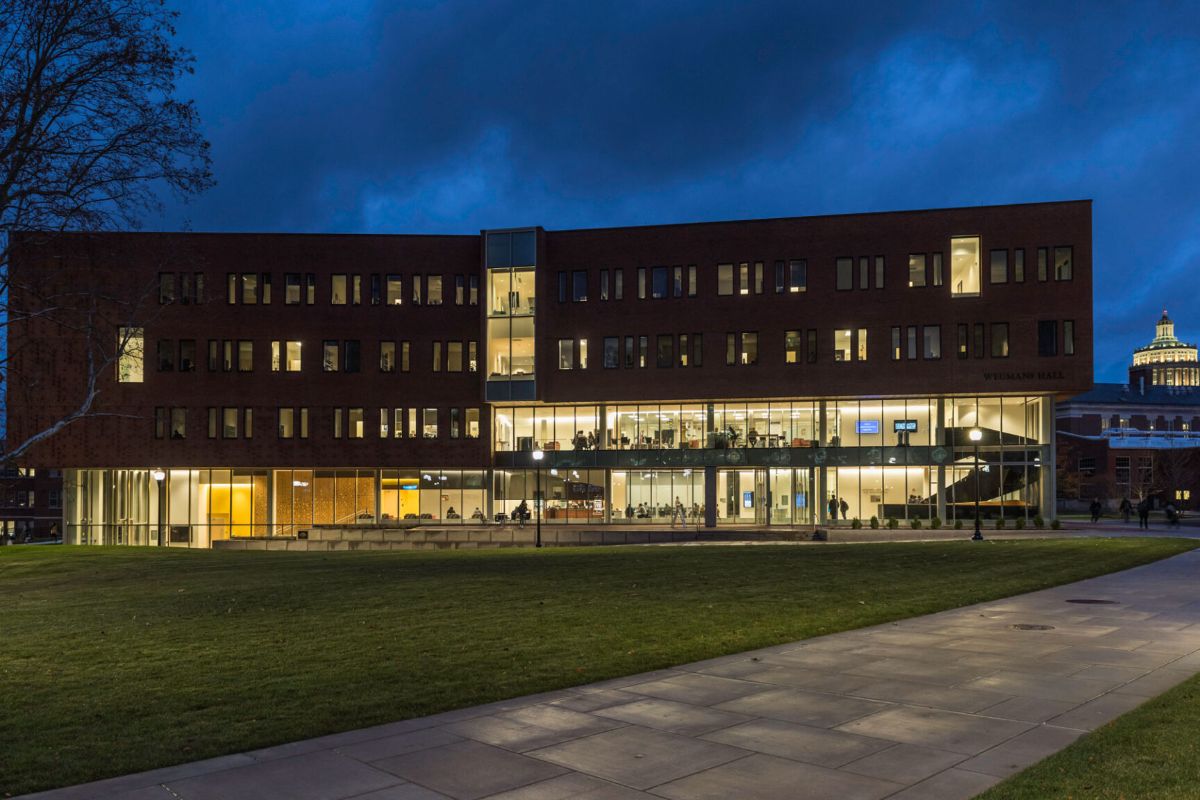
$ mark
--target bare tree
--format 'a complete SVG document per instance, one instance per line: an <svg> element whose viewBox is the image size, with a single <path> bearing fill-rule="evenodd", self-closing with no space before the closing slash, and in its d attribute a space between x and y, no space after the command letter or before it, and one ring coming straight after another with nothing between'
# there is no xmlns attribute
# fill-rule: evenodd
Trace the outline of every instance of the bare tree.
<svg viewBox="0 0 1200 800"><path fill-rule="evenodd" d="M63 262L40 252L56 248L61 232L89 233L122 228L136 229L146 214L159 209L164 191L188 198L212 186L208 145L201 134L194 104L176 99L177 81L193 69L191 53L172 44L176 14L160 0L0 0L0 330L35 320L75 334L84 350L71 402L51 421L41 420L36 431L22 426L18 442L9 440L4 458L13 460L75 420L94 414L104 375L128 343L118 338L117 330L135 330L153 287L105 286L103 281L66 282L48 274ZM6 378L18 337L5 337L9 344L2 356ZM10 269L19 253L21 270ZM75 253L85 249L73 236Z"/></svg>

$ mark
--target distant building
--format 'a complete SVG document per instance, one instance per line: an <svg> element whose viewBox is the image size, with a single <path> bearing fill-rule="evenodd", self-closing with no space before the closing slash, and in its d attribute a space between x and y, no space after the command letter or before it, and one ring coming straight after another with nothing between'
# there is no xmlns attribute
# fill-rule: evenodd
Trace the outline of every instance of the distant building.
<svg viewBox="0 0 1200 800"><path fill-rule="evenodd" d="M1129 384L1135 387L1158 386L1200 386L1200 363L1197 352L1197 345L1183 342L1175 336L1173 323L1165 309L1156 327L1156 336L1150 343L1134 351L1132 364L1129 369Z"/></svg>
<svg viewBox="0 0 1200 800"><path fill-rule="evenodd" d="M62 532L63 485L61 470L7 467L0 470L0 533L10 542L36 541L61 538Z"/></svg>
<svg viewBox="0 0 1200 800"><path fill-rule="evenodd" d="M1126 496L1136 503L1141 497L1151 497L1158 505L1170 501L1183 508L1200 508L1200 363L1197 359L1197 346L1177 339L1173 323L1164 310L1151 343L1134 351L1127 384L1096 384L1091 390L1059 404L1056 411L1057 425L1058 497L1060 509L1087 506L1094 498L1115 507Z"/></svg>

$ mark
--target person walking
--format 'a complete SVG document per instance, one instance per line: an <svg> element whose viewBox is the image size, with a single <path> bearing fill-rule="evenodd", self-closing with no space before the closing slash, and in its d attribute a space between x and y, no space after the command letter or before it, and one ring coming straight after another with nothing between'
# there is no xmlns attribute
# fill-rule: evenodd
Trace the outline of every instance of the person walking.
<svg viewBox="0 0 1200 800"><path fill-rule="evenodd" d="M1129 523L1132 511L1132 505L1128 497L1121 500L1119 508L1124 524L1128 524Z"/></svg>
<svg viewBox="0 0 1200 800"><path fill-rule="evenodd" d="M681 525L686 525L686 521L683 504L677 495L672 506L671 526L674 527L677 519Z"/></svg>
<svg viewBox="0 0 1200 800"><path fill-rule="evenodd" d="M1102 507L1098 499L1093 499L1089 508L1091 515L1091 519L1092 523L1098 523L1102 512Z"/></svg>
<svg viewBox="0 0 1200 800"><path fill-rule="evenodd" d="M1149 529L1150 502L1149 498L1143 498L1138 504L1137 509L1139 520L1139 529Z"/></svg>
<svg viewBox="0 0 1200 800"><path fill-rule="evenodd" d="M847 519L847 515L849 506L846 500L843 497L840 501L839 506L841 513L841 518L843 521Z"/></svg>

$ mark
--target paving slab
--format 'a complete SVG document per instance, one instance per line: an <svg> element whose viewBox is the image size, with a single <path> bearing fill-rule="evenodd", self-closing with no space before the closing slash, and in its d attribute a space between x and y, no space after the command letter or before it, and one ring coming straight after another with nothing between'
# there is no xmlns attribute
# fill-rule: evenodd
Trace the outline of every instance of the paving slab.
<svg viewBox="0 0 1200 800"><path fill-rule="evenodd" d="M1200 551L1116 574L988 603L585 685L310 739L35 795L46 800L222 800L287 798L292 800L644 800L836 798L840 800L965 800L1200 671ZM1113 599L1112 605L1080 605L1069 599Z"/></svg>

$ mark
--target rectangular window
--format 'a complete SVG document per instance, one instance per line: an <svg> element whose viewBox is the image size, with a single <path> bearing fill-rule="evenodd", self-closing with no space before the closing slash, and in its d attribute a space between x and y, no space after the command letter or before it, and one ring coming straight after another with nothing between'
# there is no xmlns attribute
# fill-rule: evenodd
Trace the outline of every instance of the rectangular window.
<svg viewBox="0 0 1200 800"><path fill-rule="evenodd" d="M219 371L221 367L220 350L220 340L208 340L208 346L207 365L208 371L213 372Z"/></svg>
<svg viewBox="0 0 1200 800"><path fill-rule="evenodd" d="M245 340L238 340L238 372L249 372L253 371L253 341Z"/></svg>
<svg viewBox="0 0 1200 800"><path fill-rule="evenodd" d="M312 273L306 273L306 305L314 305L316 302L316 276Z"/></svg>
<svg viewBox="0 0 1200 800"><path fill-rule="evenodd" d="M390 427L391 415L388 408L380 408L379 413L378 436L382 439L386 439L390 437Z"/></svg>
<svg viewBox="0 0 1200 800"><path fill-rule="evenodd" d="M331 276L331 291L330 302L334 305L343 305L347 304L347 275L343 274L336 274Z"/></svg>
<svg viewBox="0 0 1200 800"><path fill-rule="evenodd" d="M427 305L434 306L439 306L443 304L442 275L427 275Z"/></svg>
<svg viewBox="0 0 1200 800"><path fill-rule="evenodd" d="M1075 329L1073 320L1063 320L1063 353L1068 356L1075 355Z"/></svg>
<svg viewBox="0 0 1200 800"><path fill-rule="evenodd" d="M117 350L118 354L117 375L118 382L127 383L140 383L144 381L144 328L120 327L118 331Z"/></svg>
<svg viewBox="0 0 1200 800"><path fill-rule="evenodd" d="M731 366L736 365L737 361L736 352L736 345L737 343L736 334L732 333L727 333L726 338L726 365Z"/></svg>
<svg viewBox="0 0 1200 800"><path fill-rule="evenodd" d="M462 341L449 341L447 344L447 372L460 373L463 371L463 345Z"/></svg>
<svg viewBox="0 0 1200 800"><path fill-rule="evenodd" d="M224 372L233 372L235 364L235 342L231 340L223 340L223 363L222 367Z"/></svg>
<svg viewBox="0 0 1200 800"><path fill-rule="evenodd" d="M980 263L981 253L979 237L956 237L951 239L951 296L977 296L980 292Z"/></svg>
<svg viewBox="0 0 1200 800"><path fill-rule="evenodd" d="M1054 275L1056 281L1067 281L1072 279L1072 274L1073 248L1069 246L1059 246L1054 248Z"/></svg>
<svg viewBox="0 0 1200 800"><path fill-rule="evenodd" d="M243 425L242 434L243 438L249 439L252 438L253 432L253 408L245 408L243 411Z"/></svg>
<svg viewBox="0 0 1200 800"><path fill-rule="evenodd" d="M852 358L852 351L853 329L836 329L834 332L834 360L837 362L849 362Z"/></svg>
<svg viewBox="0 0 1200 800"><path fill-rule="evenodd" d="M479 278L475 274L468 277L468 302L470 306L474 307L478 306L479 292Z"/></svg>
<svg viewBox="0 0 1200 800"><path fill-rule="evenodd" d="M786 262L778 259L775 263L775 282L774 286L776 295L787 291Z"/></svg>
<svg viewBox="0 0 1200 800"><path fill-rule="evenodd" d="M799 330L787 330L785 333L785 363L790 364L799 364L801 359L802 337L802 332Z"/></svg>
<svg viewBox="0 0 1200 800"><path fill-rule="evenodd" d="M353 305L361 305L362 297L362 285L361 274L356 274L351 276L351 284L352 288L351 293L351 301Z"/></svg>
<svg viewBox="0 0 1200 800"><path fill-rule="evenodd" d="M718 295L724 296L733 294L733 263L717 264L718 280Z"/></svg>
<svg viewBox="0 0 1200 800"><path fill-rule="evenodd" d="M674 297L679 298L683 296L683 267L678 265L673 268L673 280L672 293Z"/></svg>
<svg viewBox="0 0 1200 800"><path fill-rule="evenodd" d="M193 283L193 275L186 273L181 273L179 277L180 281L180 302L185 305L191 304L193 298L193 293L192 289ZM197 275L201 275L201 273L194 273Z"/></svg>
<svg viewBox="0 0 1200 800"><path fill-rule="evenodd" d="M909 254L909 270L908 287L922 287L926 286L926 258L925 254Z"/></svg>
<svg viewBox="0 0 1200 800"><path fill-rule="evenodd" d="M992 323L991 328L991 353L993 358L1006 358L1009 354L1009 328L1008 323Z"/></svg>
<svg viewBox="0 0 1200 800"><path fill-rule="evenodd" d="M285 305L298 305L301 301L301 275L298 273L285 273Z"/></svg>
<svg viewBox="0 0 1200 800"><path fill-rule="evenodd" d="M588 275L586 271L580 270L572 272L572 296L571 298L573 302L586 302L588 299Z"/></svg>
<svg viewBox="0 0 1200 800"><path fill-rule="evenodd" d="M207 437L211 439L216 439L218 435L218 409L214 407L207 408Z"/></svg>
<svg viewBox="0 0 1200 800"><path fill-rule="evenodd" d="M397 439L402 438L403 434L403 416L404 412L403 408L394 408L392 411L392 438Z"/></svg>
<svg viewBox="0 0 1200 800"><path fill-rule="evenodd" d="M806 260L789 260L789 278L788 289L789 293L800 293L806 291L806 286L807 264Z"/></svg>
<svg viewBox="0 0 1200 800"><path fill-rule="evenodd" d="M898 326L891 327L891 338L892 360L895 361L901 360L902 356L902 328Z"/></svg>
<svg viewBox="0 0 1200 800"><path fill-rule="evenodd" d="M418 417L418 409L414 408L409 408L407 412L407 433L409 438L416 438L419 436Z"/></svg>
<svg viewBox="0 0 1200 800"><path fill-rule="evenodd" d="M227 304L236 304L238 295L238 276L234 273L227 273Z"/></svg>
<svg viewBox="0 0 1200 800"><path fill-rule="evenodd" d="M414 305L420 305L422 301L421 280L421 276L414 274L412 277L412 301Z"/></svg>
<svg viewBox="0 0 1200 800"><path fill-rule="evenodd" d="M560 271L557 276L558 290L558 303L564 303L567 301L568 293L568 273L565 271Z"/></svg>
<svg viewBox="0 0 1200 800"><path fill-rule="evenodd" d="M652 268L651 287L651 295L653 299L665 299L668 295L668 269L664 266Z"/></svg>
<svg viewBox="0 0 1200 800"><path fill-rule="evenodd" d="M385 301L388 306L398 306L402 304L403 293L402 278L399 274L387 274L385 280Z"/></svg>
<svg viewBox="0 0 1200 800"><path fill-rule="evenodd" d="M957 357L960 359L965 359L969 357L969 326L966 324L957 324Z"/></svg>
<svg viewBox="0 0 1200 800"><path fill-rule="evenodd" d="M357 373L361 371L361 346L359 340L346 340L344 344L343 363L343 371L347 373Z"/></svg>
<svg viewBox="0 0 1200 800"><path fill-rule="evenodd" d="M432 343L432 371L436 373L441 372L442 366L442 344L439 340Z"/></svg>
<svg viewBox="0 0 1200 800"><path fill-rule="evenodd" d="M646 269L640 266L637 270L637 295L638 299L645 299L647 295L647 282Z"/></svg>
<svg viewBox="0 0 1200 800"><path fill-rule="evenodd" d="M196 304L202 304L206 302L205 279L205 274L202 272L194 272L195 300Z"/></svg>
<svg viewBox="0 0 1200 800"><path fill-rule="evenodd" d="M749 262L740 262L738 272L739 281L738 290L738 295L748 295L750 292Z"/></svg>
<svg viewBox="0 0 1200 800"><path fill-rule="evenodd" d="M741 335L741 354L740 363L743 365L757 365L758 361L758 339L757 332L743 332Z"/></svg>
<svg viewBox="0 0 1200 800"><path fill-rule="evenodd" d="M469 373L476 373L478 370L478 349L476 340L468 340L467 365Z"/></svg>
<svg viewBox="0 0 1200 800"><path fill-rule="evenodd" d="M422 415L422 432L423 438L430 439L436 439L438 436L438 417L436 408L424 408Z"/></svg>
<svg viewBox="0 0 1200 800"><path fill-rule="evenodd" d="M277 432L278 438L285 439L292 439L295 435L295 410L292 408L277 408Z"/></svg>
<svg viewBox="0 0 1200 800"><path fill-rule="evenodd" d="M853 289L853 258L836 258L836 289L840 291Z"/></svg>
<svg viewBox="0 0 1200 800"><path fill-rule="evenodd" d="M266 272L261 275L262 304L270 304L272 300L272 273Z"/></svg>
<svg viewBox="0 0 1200 800"><path fill-rule="evenodd" d="M165 438L166 432L167 411L165 407L156 407L154 413L155 422L154 429L154 436L157 440Z"/></svg>
<svg viewBox="0 0 1200 800"><path fill-rule="evenodd" d="M870 259L864 256L859 258L859 289L864 290L869 288L870 274Z"/></svg>
<svg viewBox="0 0 1200 800"><path fill-rule="evenodd" d="M160 304L166 304L173 303L175 299L176 277L174 273L159 273L159 300Z"/></svg>
<svg viewBox="0 0 1200 800"><path fill-rule="evenodd" d="M465 304L465 281L463 275L455 275L455 305L461 306Z"/></svg>
<svg viewBox="0 0 1200 800"><path fill-rule="evenodd" d="M234 439L238 438L239 419L239 408L234 408L226 407L222 409L222 439Z"/></svg>
<svg viewBox="0 0 1200 800"><path fill-rule="evenodd" d="M1044 247L1037 248L1037 262L1038 280L1045 282L1048 278L1048 248Z"/></svg>
<svg viewBox="0 0 1200 800"><path fill-rule="evenodd" d="M454 439L460 438L460 408L453 407L449 409L449 438Z"/></svg>
<svg viewBox="0 0 1200 800"><path fill-rule="evenodd" d="M401 349L400 366L401 372L406 373L410 371L410 358L411 344L408 340L401 342Z"/></svg>
<svg viewBox="0 0 1200 800"><path fill-rule="evenodd" d="M856 360L861 361L866 361L868 356L868 348L867 329L863 328L857 329L856 350Z"/></svg>
<svg viewBox="0 0 1200 800"><path fill-rule="evenodd" d="M1042 320L1038 322L1038 356L1053 356L1057 355L1057 329L1058 325L1056 320Z"/></svg>
<svg viewBox="0 0 1200 800"><path fill-rule="evenodd" d="M606 269L600 270L599 277L599 297L600 301L609 301L609 271Z"/></svg>
<svg viewBox="0 0 1200 800"><path fill-rule="evenodd" d="M156 342L157 368L159 372L165 372L174 371L175 353L175 345L174 340L165 339L161 339Z"/></svg>
<svg viewBox="0 0 1200 800"><path fill-rule="evenodd" d="M678 345L676 349L678 356L678 367L685 368L688 366L690 353L688 335L686 334L679 334L678 339Z"/></svg>
<svg viewBox="0 0 1200 800"><path fill-rule="evenodd" d="M688 265L688 283L687 296L692 297L696 296L698 291L697 278L697 269L696 265Z"/></svg>
<svg viewBox="0 0 1200 800"><path fill-rule="evenodd" d="M278 340L272 340L270 344L270 370L273 372L278 372L282 370L282 343Z"/></svg>
<svg viewBox="0 0 1200 800"><path fill-rule="evenodd" d="M588 341L585 337L578 340L579 358L578 356L579 369L587 369L588 365Z"/></svg>
<svg viewBox="0 0 1200 800"><path fill-rule="evenodd" d="M323 371L328 372L335 372L339 371L339 342L336 340L325 340L323 343Z"/></svg>
<svg viewBox="0 0 1200 800"><path fill-rule="evenodd" d="M924 344L923 357L927 360L936 360L941 358L941 345L940 326L924 326L923 331L923 340Z"/></svg>
<svg viewBox="0 0 1200 800"><path fill-rule="evenodd" d="M348 419L347 438L354 439L360 439L364 438L365 418L364 409L360 407L348 409Z"/></svg>
<svg viewBox="0 0 1200 800"><path fill-rule="evenodd" d="M380 341L380 355L379 368L380 372L389 373L395 372L396 366L396 347L394 341Z"/></svg>
<svg viewBox="0 0 1200 800"><path fill-rule="evenodd" d="M619 353L619 337L605 337L603 341L603 368L608 369L615 369L619 367L620 356Z"/></svg>
<svg viewBox="0 0 1200 800"><path fill-rule="evenodd" d="M918 356L918 330L916 326L909 326L907 329L907 351L906 355L908 360L915 360Z"/></svg>
<svg viewBox="0 0 1200 800"><path fill-rule="evenodd" d="M941 252L936 252L932 254L932 286L939 287L943 285L943 256Z"/></svg>
<svg viewBox="0 0 1200 800"><path fill-rule="evenodd" d="M983 358L985 354L985 325L982 323L977 323L974 325L973 338L973 349L975 358Z"/></svg>
<svg viewBox="0 0 1200 800"><path fill-rule="evenodd" d="M674 366L674 335L670 334L659 334L656 338L656 351L657 355L656 366L659 368L670 368Z"/></svg>
<svg viewBox="0 0 1200 800"><path fill-rule="evenodd" d="M638 368L646 368L648 364L649 336L638 336Z"/></svg>
<svg viewBox="0 0 1200 800"><path fill-rule="evenodd" d="M615 269L613 275L614 284L613 286L614 292L613 299L619 301L623 299L623 270L619 269Z"/></svg>
<svg viewBox="0 0 1200 800"><path fill-rule="evenodd" d="M875 256L875 289L883 289L885 285L885 256Z"/></svg>
<svg viewBox="0 0 1200 800"><path fill-rule="evenodd" d="M633 336L626 336L624 344L625 358L625 367L630 368L634 367L635 361L635 340Z"/></svg>
<svg viewBox="0 0 1200 800"><path fill-rule="evenodd" d="M762 294L764 290L764 262L754 262L754 294Z"/></svg>
<svg viewBox="0 0 1200 800"><path fill-rule="evenodd" d="M333 409L333 418L334 426L333 437L336 439L341 439L343 435L343 423L344 411L341 407Z"/></svg>
<svg viewBox="0 0 1200 800"><path fill-rule="evenodd" d="M818 340L818 334L816 329L808 329L807 334L806 357L807 363L816 363L819 357Z"/></svg>
<svg viewBox="0 0 1200 800"><path fill-rule="evenodd" d="M472 439L478 439L480 435L480 408L467 408L465 411L465 438Z"/></svg>
<svg viewBox="0 0 1200 800"><path fill-rule="evenodd" d="M574 368L574 339L558 339L558 366L559 370L570 370Z"/></svg>
<svg viewBox="0 0 1200 800"><path fill-rule="evenodd" d="M1014 249L1013 254L1013 278L1014 282L1021 283L1025 281L1025 263L1024 259L1025 253L1024 249Z"/></svg>
<svg viewBox="0 0 1200 800"><path fill-rule="evenodd" d="M372 273L370 276L370 305L380 305L382 302L382 282L379 273Z"/></svg>
<svg viewBox="0 0 1200 800"><path fill-rule="evenodd" d="M994 249L990 251L990 282L993 284L1003 284L1008 282L1008 251L1004 249Z"/></svg>
<svg viewBox="0 0 1200 800"><path fill-rule="evenodd" d="M195 371L196 366L196 343L194 339L181 339L179 342L179 354L178 369L182 372L190 372Z"/></svg>

